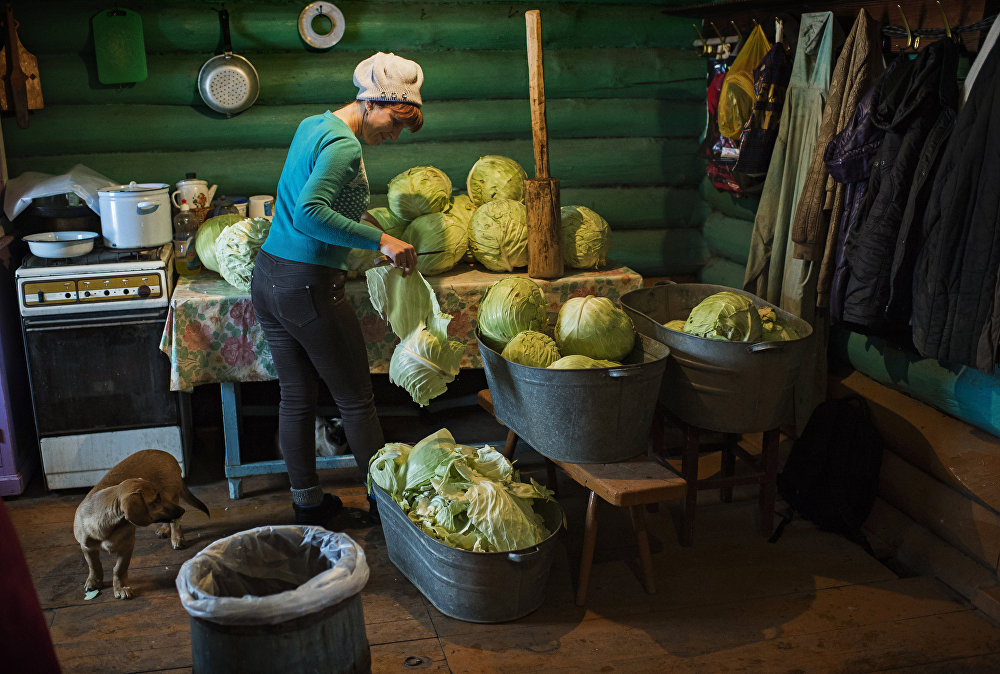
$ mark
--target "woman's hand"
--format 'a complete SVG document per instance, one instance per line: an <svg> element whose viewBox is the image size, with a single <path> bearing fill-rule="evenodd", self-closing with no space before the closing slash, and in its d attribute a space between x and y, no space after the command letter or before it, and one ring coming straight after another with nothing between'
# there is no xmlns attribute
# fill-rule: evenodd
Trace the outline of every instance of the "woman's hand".
<svg viewBox="0 0 1000 674"><path fill-rule="evenodd" d="M416 269L417 263L417 258L415 248L411 245L386 233L382 233L379 243L379 251L389 258L390 262L393 266L401 269L404 277Z"/></svg>

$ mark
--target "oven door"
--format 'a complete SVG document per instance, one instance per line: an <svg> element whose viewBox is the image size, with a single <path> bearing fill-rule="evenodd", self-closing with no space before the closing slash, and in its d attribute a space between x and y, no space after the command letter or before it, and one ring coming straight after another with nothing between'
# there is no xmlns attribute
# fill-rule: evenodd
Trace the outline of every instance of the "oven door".
<svg viewBox="0 0 1000 674"><path fill-rule="evenodd" d="M179 424L179 398L169 387L169 360L158 348L167 313L163 310L141 312L112 312L27 318L23 319L24 338L38 437L163 426L174 426Z"/></svg>

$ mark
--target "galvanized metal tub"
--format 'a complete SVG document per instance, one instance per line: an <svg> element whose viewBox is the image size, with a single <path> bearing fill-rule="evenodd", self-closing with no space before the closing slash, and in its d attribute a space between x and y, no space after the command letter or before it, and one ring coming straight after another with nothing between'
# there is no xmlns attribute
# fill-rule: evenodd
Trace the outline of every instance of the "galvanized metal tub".
<svg viewBox="0 0 1000 674"><path fill-rule="evenodd" d="M539 544L530 548L507 552L471 552L451 547L433 538L419 529L385 491L372 483L372 491L377 503L390 560L440 612L452 618L475 623L496 623L516 620L536 610L544 601L546 585L564 516L561 506L551 501L540 504L539 508L551 535Z"/></svg>
<svg viewBox="0 0 1000 674"><path fill-rule="evenodd" d="M531 367L508 361L479 339L479 348L496 418L542 455L554 460L576 463L607 463L624 461L646 452L658 393L670 351L668 347L654 338L638 334L632 351L620 367L573 370L562 370Z"/></svg>
<svg viewBox="0 0 1000 674"><path fill-rule="evenodd" d="M743 433L770 430L794 419L793 401L794 383L812 336L812 328L807 322L743 290L712 284L684 284L666 283L627 292L621 298L621 306L632 319L638 331L669 346L672 356L664 374L659 399L668 410L687 423L705 429L722 432ZM667 321L686 318L692 309L708 296L724 291L735 292L750 297L758 308L769 307L775 310L780 323L793 329L801 338L789 341L761 342L753 344L712 340L669 329L664 326Z"/></svg>

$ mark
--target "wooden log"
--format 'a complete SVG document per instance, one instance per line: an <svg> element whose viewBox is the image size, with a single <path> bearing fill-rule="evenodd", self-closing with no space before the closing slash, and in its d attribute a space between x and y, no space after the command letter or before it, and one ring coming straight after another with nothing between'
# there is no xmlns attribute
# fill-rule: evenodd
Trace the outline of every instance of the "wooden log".
<svg viewBox="0 0 1000 674"><path fill-rule="evenodd" d="M526 7L546 6L548 43L553 47L577 47L583 43L597 48L644 46L687 48L691 45L690 19L669 16L656 4L623 0L617 4L604 1L594 6L548 2L516 5L478 2L393 2L365 0L349 0L336 2L346 18L344 36L334 49L378 51L398 43L402 34L406 36L406 53L431 49L478 49L487 44L496 49L514 49L523 47L522 16ZM89 32L91 17L108 4L99 0L46 2L14 2L23 27L21 41L38 51L52 53L82 53L93 48ZM173 2L141 7L146 49L150 53L189 52L209 55L218 49L220 37L218 21L210 6L191 2ZM241 54L249 50L308 50L297 30L299 6L279 2L253 2L233 6L231 31L234 51Z"/></svg>
<svg viewBox="0 0 1000 674"><path fill-rule="evenodd" d="M729 217L717 212L712 212L706 219L703 231L708 249L711 253L732 262L745 266L748 259L751 238L753 230L753 223L747 221Z"/></svg>
<svg viewBox="0 0 1000 674"><path fill-rule="evenodd" d="M745 266L719 257L710 257L698 272L698 280L702 283L721 285L741 289L743 285L743 281L745 274Z"/></svg>
<svg viewBox="0 0 1000 674"><path fill-rule="evenodd" d="M704 100L704 63L692 49L551 49L547 60L548 98L586 97L593 98L642 98ZM169 53L147 59L149 79L130 88L90 84L97 68L86 58L78 54L39 55L38 59L46 104L129 103L195 105L208 114L195 85L200 68L211 54ZM256 105L315 104L329 106L340 101L353 100L357 92L352 80L353 68L371 52L330 51L319 55L305 52L271 53L249 51L239 52L253 63L260 76L260 97ZM453 51L428 51L418 57L426 79L422 92L425 104L433 101L497 98L523 98L527 87L523 51L466 50L458 56Z"/></svg>
<svg viewBox="0 0 1000 674"><path fill-rule="evenodd" d="M528 277L546 279L559 278L563 275L564 269L561 247L561 226L559 180L555 178L530 178L525 180L525 196L529 260Z"/></svg>
<svg viewBox="0 0 1000 674"><path fill-rule="evenodd" d="M19 155L132 151L139 136L146 146L162 151L179 151L222 144L228 149L287 146L301 120L336 106L315 104L266 106L260 104L224 122L207 116L195 105L102 104L84 105L62 104L33 115L30 130L6 129L8 154ZM695 138L704 124L704 103L693 101L659 101L651 99L559 99L547 102L548 132L551 139L600 137L619 124L622 107L629 108L629 124L614 135L621 137ZM451 142L466 141L526 139L530 133L530 113L524 99L441 101L424 106L424 125L416 135L405 131L396 143L405 144L444 140Z"/></svg>
<svg viewBox="0 0 1000 674"><path fill-rule="evenodd" d="M706 255L702 233L696 229L683 229L681 230L642 230L614 232L611 238L611 249L609 255L610 264L623 264L645 276L695 275L704 263Z"/></svg>

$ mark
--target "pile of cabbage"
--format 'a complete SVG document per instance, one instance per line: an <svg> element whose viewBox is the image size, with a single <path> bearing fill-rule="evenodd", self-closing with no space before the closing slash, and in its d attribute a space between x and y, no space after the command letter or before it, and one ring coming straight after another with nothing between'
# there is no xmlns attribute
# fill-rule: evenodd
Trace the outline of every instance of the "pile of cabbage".
<svg viewBox="0 0 1000 674"><path fill-rule="evenodd" d="M560 308L554 328L550 334L548 322L548 305L540 287L530 279L513 276L501 280L490 286L479 305L477 320L478 333L483 342L509 361L532 367L558 369L586 369L618 366L634 350L635 332L631 319L607 298L590 295L568 299Z"/></svg>
<svg viewBox="0 0 1000 674"><path fill-rule="evenodd" d="M789 326L780 324L776 313L772 307L757 308L750 297L734 292L724 291L709 296L692 309L686 319L674 319L664 324L667 328L693 335L715 340L754 343L764 341L788 341L798 339L799 335Z"/></svg>
<svg viewBox="0 0 1000 674"><path fill-rule="evenodd" d="M447 174L434 166L417 166L397 175L389 182L387 194L388 206L368 211L379 227L391 235L414 245L417 251L443 251L437 254L418 257L418 270L426 276L438 275L451 270L460 261L477 262L493 272L510 272L528 265L526 208L524 202L526 172L518 162L502 155L484 155L475 162L466 177L466 193L452 197L453 185ZM571 268L596 268L605 264L610 244L610 228L604 218L586 206L563 206L561 210L561 246L564 263ZM352 278L374 266L379 255L376 251L352 249L348 257L348 273Z"/></svg>
<svg viewBox="0 0 1000 674"><path fill-rule="evenodd" d="M369 492L375 483L397 503L409 519L428 535L452 547L473 552L500 552L524 549L541 543L551 535L542 516L534 508L538 504L553 500L553 492L533 479L528 483L521 482L519 474L504 456L488 445L480 448L457 444L449 431L443 428L412 446L401 443L389 443L376 452L369 464Z"/></svg>
<svg viewBox="0 0 1000 674"><path fill-rule="evenodd" d="M196 251L204 267L217 272L229 283L235 287L244 291L249 291L251 276L257 254L266 239L272 222L265 218L248 218L234 214L225 214L208 219L200 226L195 239Z"/></svg>

